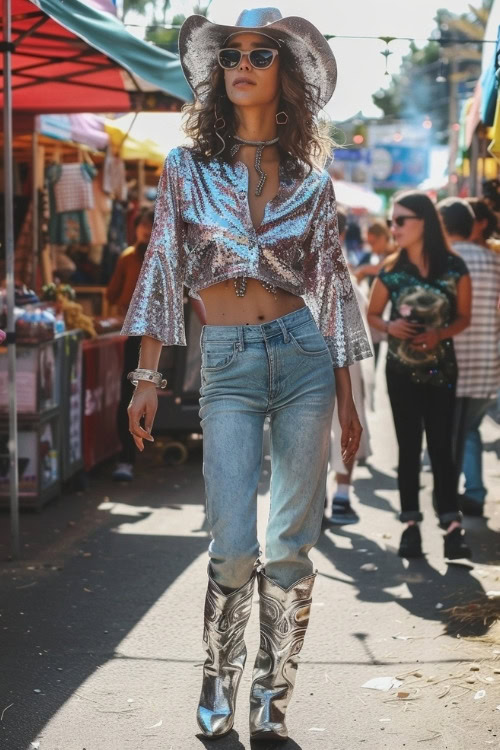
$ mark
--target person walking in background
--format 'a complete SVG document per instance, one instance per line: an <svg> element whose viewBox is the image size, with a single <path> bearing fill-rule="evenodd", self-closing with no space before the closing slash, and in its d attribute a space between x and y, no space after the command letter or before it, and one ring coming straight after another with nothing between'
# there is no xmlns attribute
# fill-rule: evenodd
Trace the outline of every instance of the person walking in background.
<svg viewBox="0 0 500 750"><path fill-rule="evenodd" d="M335 472L336 490L331 503L330 514L327 519L334 525L344 525L353 524L359 522L359 517L351 503L351 488L352 474L357 460L364 460L371 455L369 427L366 414L367 386L365 379L366 371L369 367L373 376L373 359L354 362L350 367L350 373L353 397L363 430L359 447L355 457L346 464L343 459L341 444L341 429L338 414L338 409L335 405L332 424L330 447L330 471ZM365 319L368 301L355 279L351 276L354 291L361 313ZM344 244L347 218L343 210L337 209L339 240L342 248Z"/></svg>
<svg viewBox="0 0 500 750"><path fill-rule="evenodd" d="M495 215L484 201L476 198L465 201L453 198L439 202L438 208L443 219L448 238L453 248L465 262L470 274L472 286L472 309L470 326L456 337L454 342L458 368L454 432L454 455L458 476L463 470L465 481L464 494L459 496L459 506L465 515L482 516L487 490L484 484L482 468L482 456L483 448L480 430L481 423L488 410L494 403L500 383L500 316L497 306L500 290L500 256L489 249L487 242L497 228L497 220Z"/></svg>
<svg viewBox="0 0 500 750"><path fill-rule="evenodd" d="M470 324L471 287L466 265L451 249L447 242L439 215L431 199L424 193L410 191L395 197L392 220L393 232L398 251L387 259L373 287L368 313L369 325L388 333L388 351L386 369L388 390L399 448L398 479L401 504L400 520L407 524L400 542L399 555L408 558L422 556L422 549L419 523L423 518L419 504L419 486L420 460L424 427L432 466L435 493L440 525L445 530L444 553L447 559L470 557L471 553L465 541L458 504L456 475L452 452L452 436L457 368L452 339ZM390 322L383 321L382 314L389 299L391 303Z"/></svg>
<svg viewBox="0 0 500 750"><path fill-rule="evenodd" d="M355 268L355 273L356 279L360 282L366 278L371 286L374 279L380 271L387 256L394 252L394 247L391 232L386 222L382 220L377 220L368 226L366 233L366 239L367 243L371 249L371 253L368 263L361 264Z"/></svg>
<svg viewBox="0 0 500 750"><path fill-rule="evenodd" d="M151 235L153 224L154 214L153 210L144 209L135 217L135 244L125 249L119 258L107 289L107 299L110 304L116 306L119 314L125 316L128 310L141 269L145 254ZM128 372L136 367L139 356L140 339L129 335L124 346L124 362L121 380L121 394L117 412L117 425L119 438L122 446L117 465L113 473L113 480L118 481L132 481L136 451L134 440L130 433L127 409L135 389L127 378Z"/></svg>
<svg viewBox="0 0 500 750"><path fill-rule="evenodd" d="M367 228L366 238L367 242L371 249L371 255L368 263L363 263L356 268L354 274L359 284L365 279L370 287L371 287L375 278L382 268L386 258L394 251L394 247L391 233L386 221L380 220L376 220ZM387 340L387 335L383 332L376 329L370 329L373 344L375 363L375 367L378 361L380 346L383 341Z"/></svg>
<svg viewBox="0 0 500 750"><path fill-rule="evenodd" d="M360 226L356 220L351 218L350 221L346 216L345 242L344 240L345 248L344 252L347 258L348 265L353 268L357 267L361 264L367 263L370 257L370 251L365 248L364 245Z"/></svg>

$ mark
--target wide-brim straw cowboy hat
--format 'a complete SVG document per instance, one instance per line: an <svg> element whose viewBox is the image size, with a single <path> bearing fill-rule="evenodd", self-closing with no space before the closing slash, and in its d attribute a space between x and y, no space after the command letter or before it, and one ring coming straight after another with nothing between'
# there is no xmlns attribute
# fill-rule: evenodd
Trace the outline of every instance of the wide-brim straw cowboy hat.
<svg viewBox="0 0 500 750"><path fill-rule="evenodd" d="M335 89L337 77L337 68L334 55L325 37L313 24L303 18L294 16L284 17L277 8L258 8L251 10L244 10L238 18L235 25L222 25L211 22L205 17L197 14L189 16L182 25L179 36L179 50L181 64L188 83L196 94L198 85L208 79L217 61L217 53L224 45L227 39L232 35L246 31L266 35L288 47L302 71L306 82L316 92L317 110L322 109L330 99Z"/></svg>

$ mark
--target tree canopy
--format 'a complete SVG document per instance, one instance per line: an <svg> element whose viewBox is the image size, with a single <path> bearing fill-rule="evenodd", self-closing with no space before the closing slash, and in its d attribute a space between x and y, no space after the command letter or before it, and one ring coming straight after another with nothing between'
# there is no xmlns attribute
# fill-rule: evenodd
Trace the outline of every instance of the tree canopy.
<svg viewBox="0 0 500 750"><path fill-rule="evenodd" d="M455 76L453 82L457 87L458 97L463 99L470 94L480 74L482 41L493 0L484 0L480 8L470 7L470 12L459 15L453 14L446 10L438 10L436 18L435 41L430 41L422 49L412 42L409 53L404 57L399 73L393 76L389 87L377 91L373 96L373 101L384 113L385 117L413 121L428 116L432 120L436 141L446 142L448 135L449 113L449 100L451 88L451 77Z"/></svg>

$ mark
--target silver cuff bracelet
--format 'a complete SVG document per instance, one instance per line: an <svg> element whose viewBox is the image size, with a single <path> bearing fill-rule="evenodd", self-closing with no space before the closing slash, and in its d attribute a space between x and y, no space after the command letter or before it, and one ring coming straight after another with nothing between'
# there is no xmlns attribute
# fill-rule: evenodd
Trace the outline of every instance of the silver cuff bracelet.
<svg viewBox="0 0 500 750"><path fill-rule="evenodd" d="M153 383L157 388L164 389L167 385L167 380L162 378L162 372L139 368L128 373L127 378L135 388L140 380L141 380Z"/></svg>

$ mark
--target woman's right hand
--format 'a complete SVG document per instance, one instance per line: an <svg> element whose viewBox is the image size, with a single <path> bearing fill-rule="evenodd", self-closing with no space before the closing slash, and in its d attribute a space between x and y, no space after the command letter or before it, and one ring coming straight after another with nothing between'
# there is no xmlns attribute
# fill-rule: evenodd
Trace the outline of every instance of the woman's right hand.
<svg viewBox="0 0 500 750"><path fill-rule="evenodd" d="M139 381L131 401L128 407L129 425L129 430L139 451L144 451L143 439L154 442L151 432L158 404L158 399L156 386L152 383L145 381ZM140 423L142 418L144 418L144 429Z"/></svg>
<svg viewBox="0 0 500 750"><path fill-rule="evenodd" d="M403 318L398 318L398 319L391 321L387 327L387 333L391 336L396 338L405 340L414 338L421 328L416 324L410 323Z"/></svg>

